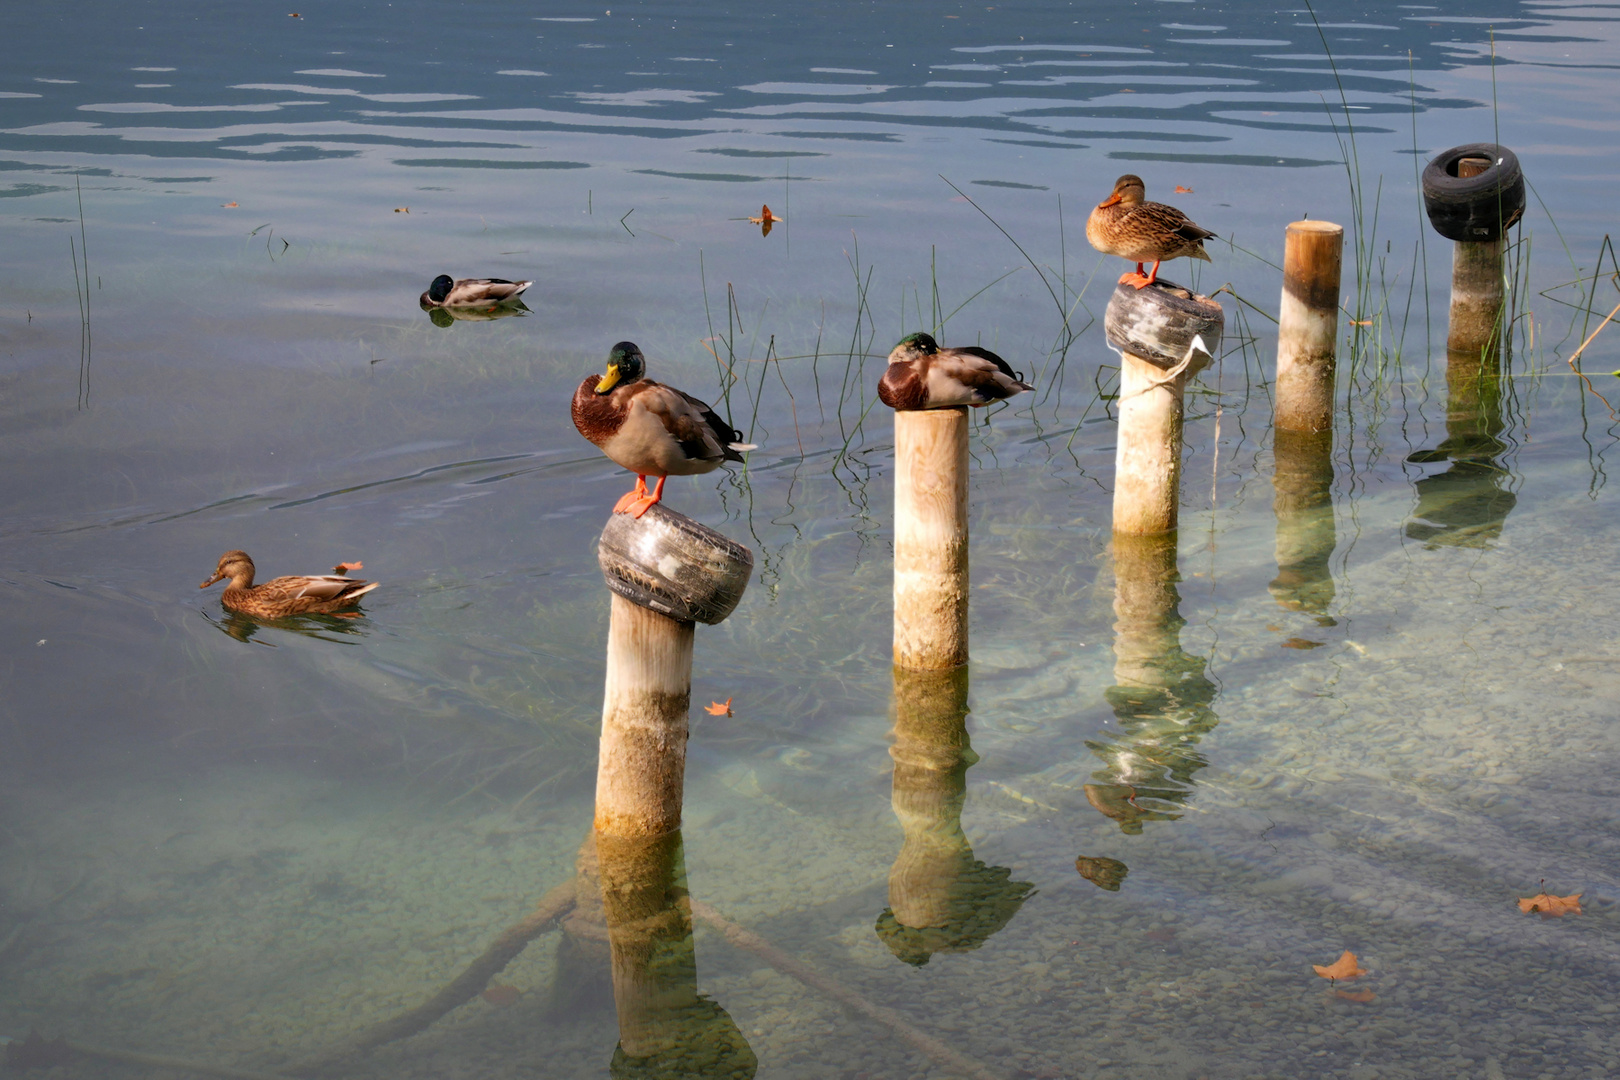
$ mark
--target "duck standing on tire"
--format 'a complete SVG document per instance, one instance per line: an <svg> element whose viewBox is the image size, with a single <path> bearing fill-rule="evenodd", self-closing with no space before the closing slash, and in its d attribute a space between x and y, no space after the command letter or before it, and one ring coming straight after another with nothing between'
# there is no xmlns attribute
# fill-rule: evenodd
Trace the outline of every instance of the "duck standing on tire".
<svg viewBox="0 0 1620 1080"><path fill-rule="evenodd" d="M708 404L679 390L645 378L645 358L634 342L622 341L613 346L603 376L589 376L577 387L570 410L577 430L614 462L637 474L636 488L619 499L613 510L639 518L660 499L668 475L696 475L712 471L724 461L743 462L742 452L758 448L742 442L743 434L731 428ZM649 493L644 482L649 475L658 477L655 489Z"/></svg>
<svg viewBox="0 0 1620 1080"><path fill-rule="evenodd" d="M1145 201L1145 185L1141 178L1128 174L1118 178L1110 196L1097 206L1089 216L1086 229L1087 239L1097 251L1126 258L1136 263L1136 270L1122 276L1119 282L1140 289L1155 283L1160 262L1182 256L1212 262L1202 242L1217 235L1192 222L1182 211L1165 204ZM1144 263L1153 262L1152 271L1144 273Z"/></svg>

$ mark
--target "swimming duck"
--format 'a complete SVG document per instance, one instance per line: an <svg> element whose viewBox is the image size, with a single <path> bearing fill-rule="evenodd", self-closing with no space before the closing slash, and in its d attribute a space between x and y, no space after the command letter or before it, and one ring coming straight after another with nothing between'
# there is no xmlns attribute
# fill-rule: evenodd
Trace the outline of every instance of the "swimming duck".
<svg viewBox="0 0 1620 1080"><path fill-rule="evenodd" d="M441 274L433 280L429 289L421 295L419 302L423 309L446 307L490 307L514 302L531 285L531 281L514 282L503 279L452 279L449 275Z"/></svg>
<svg viewBox="0 0 1620 1080"><path fill-rule="evenodd" d="M941 349L933 337L926 333L914 333L902 339L891 352L888 366L879 384L878 394L881 401L895 410L908 411L964 405L981 406L1034 389L998 355L978 347Z"/></svg>
<svg viewBox="0 0 1620 1080"><path fill-rule="evenodd" d="M342 609L354 606L363 595L378 587L379 583L335 575L278 577L254 586L255 564L246 552L234 549L221 556L214 574L198 587L204 589L223 579L230 579L222 595L222 604L230 610L264 619L276 619L313 613L336 614ZM345 570L360 567L356 564L342 564Z"/></svg>
<svg viewBox="0 0 1620 1080"><path fill-rule="evenodd" d="M636 344L623 340L612 347L604 376L588 376L577 389L570 406L576 429L616 463L637 474L636 488L619 499L613 511L639 517L660 500L667 475L697 475L712 471L724 461L744 461L741 452L757 448L741 441L743 434L731 428L706 403L683 392L645 378L645 358ZM649 474L658 478L655 489L649 493L644 482Z"/></svg>
<svg viewBox="0 0 1620 1080"><path fill-rule="evenodd" d="M1165 204L1144 201L1145 184L1138 176L1126 174L1118 179L1110 196L1096 207L1089 216L1086 229L1087 239L1096 250L1136 262L1136 270L1121 276L1120 282L1140 289L1156 281L1161 261L1185 256L1211 262L1201 242L1216 235L1192 222L1183 212ZM1144 262L1153 261L1153 271L1144 274Z"/></svg>

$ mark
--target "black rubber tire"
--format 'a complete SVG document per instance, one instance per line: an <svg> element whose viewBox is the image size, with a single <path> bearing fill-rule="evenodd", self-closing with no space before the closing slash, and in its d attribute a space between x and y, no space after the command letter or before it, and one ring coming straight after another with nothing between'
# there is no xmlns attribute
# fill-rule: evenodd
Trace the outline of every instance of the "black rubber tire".
<svg viewBox="0 0 1620 1080"><path fill-rule="evenodd" d="M1104 322L1107 344L1116 351L1127 352L1166 370L1174 368L1186 359L1194 337L1199 336L1210 354L1193 359L1193 371L1206 366L1219 351L1224 328L1224 312L1219 304L1161 277L1156 284L1139 290L1123 283L1117 286L1106 308Z"/></svg>
<svg viewBox="0 0 1620 1080"><path fill-rule="evenodd" d="M1454 147L1439 154L1427 164L1422 174L1422 189L1426 211L1433 227L1443 237L1456 241L1486 242L1500 239L1522 216L1525 206L1525 183L1518 159L1511 150L1496 144L1477 143ZM1459 161L1471 157L1489 158L1495 163L1479 175L1463 178L1456 175Z"/></svg>

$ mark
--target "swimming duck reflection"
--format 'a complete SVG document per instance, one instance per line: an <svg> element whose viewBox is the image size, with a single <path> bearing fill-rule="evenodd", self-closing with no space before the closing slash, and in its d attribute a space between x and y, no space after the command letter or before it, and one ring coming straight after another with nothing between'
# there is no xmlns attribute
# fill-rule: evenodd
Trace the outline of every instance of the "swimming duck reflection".
<svg viewBox="0 0 1620 1080"><path fill-rule="evenodd" d="M1206 659L1183 652L1178 634L1185 621L1179 613L1175 535L1142 537L1114 534L1116 683L1105 692L1119 726L1085 743L1105 764L1084 788L1089 803L1102 814L1118 822L1123 833L1138 835L1149 820L1175 820L1193 792L1193 775L1209 762L1196 749L1199 737L1213 728L1219 719L1211 707L1218 690L1205 673ZM1097 871L1108 880L1124 879L1122 863L1117 877Z"/></svg>
<svg viewBox="0 0 1620 1080"><path fill-rule="evenodd" d="M1325 617L1336 594L1329 563L1336 544L1336 527L1331 489L1334 477L1331 430L1313 433L1278 430L1274 432L1274 512L1277 524L1275 551L1277 573L1268 590L1280 606Z"/></svg>
<svg viewBox="0 0 1620 1080"><path fill-rule="evenodd" d="M1034 890L1031 883L1011 880L1011 870L977 861L959 822L965 800L967 771L977 760L966 730L968 676L966 668L937 672L915 672L896 668L894 674L896 717L891 755L894 763L892 805L905 837L889 876L889 907L877 919L876 932L898 959L922 967L937 952L961 952L976 949L1007 924Z"/></svg>
<svg viewBox="0 0 1620 1080"><path fill-rule="evenodd" d="M366 636L367 631L364 622L353 617L310 614L271 620L262 620L226 609L217 617L207 612L202 613L215 627L240 642L275 647L273 642L253 639L263 630L272 629L330 641L338 641L332 635Z"/></svg>
<svg viewBox="0 0 1620 1080"><path fill-rule="evenodd" d="M659 837L634 839L597 834L595 842L599 890L611 957L612 983L620 1036L609 1068L614 1078L717 1078L749 1080L757 1071L757 1060L745 1037L724 1008L697 992L691 906L687 891L681 838L678 832Z"/></svg>
<svg viewBox="0 0 1620 1080"><path fill-rule="evenodd" d="M1516 505L1517 494L1507 487L1513 476L1496 461L1511 445L1502 438L1505 427L1502 397L1503 381L1498 350L1465 348L1448 351L1446 438L1435 449L1415 452L1406 459L1415 464L1451 462L1447 471L1416 480L1417 505L1405 531L1408 537L1432 546L1484 547L1499 538L1507 517Z"/></svg>
<svg viewBox="0 0 1620 1080"><path fill-rule="evenodd" d="M486 307L459 307L453 308L431 305L424 303L421 306L435 326L443 328L451 327L456 321L486 321L528 314L531 310L520 300L512 300L507 302Z"/></svg>

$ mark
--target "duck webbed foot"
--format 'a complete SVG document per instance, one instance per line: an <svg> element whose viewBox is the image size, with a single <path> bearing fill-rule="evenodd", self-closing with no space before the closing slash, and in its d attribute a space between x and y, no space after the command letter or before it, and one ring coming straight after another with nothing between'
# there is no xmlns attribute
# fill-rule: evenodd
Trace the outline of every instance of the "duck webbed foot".
<svg viewBox="0 0 1620 1080"><path fill-rule="evenodd" d="M638 477L638 492L632 492L623 497L615 508L615 513L628 513L633 517L638 519L646 513L651 506L661 501L663 488L667 477L659 477L653 490L650 494L645 490L644 477Z"/></svg>
<svg viewBox="0 0 1620 1080"><path fill-rule="evenodd" d="M635 487L632 491L625 494L617 501L613 509L613 513L624 513L629 512L631 507L639 501L649 496L645 483L645 476L638 474Z"/></svg>

